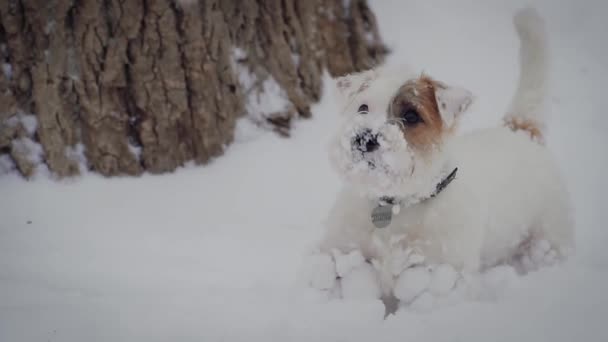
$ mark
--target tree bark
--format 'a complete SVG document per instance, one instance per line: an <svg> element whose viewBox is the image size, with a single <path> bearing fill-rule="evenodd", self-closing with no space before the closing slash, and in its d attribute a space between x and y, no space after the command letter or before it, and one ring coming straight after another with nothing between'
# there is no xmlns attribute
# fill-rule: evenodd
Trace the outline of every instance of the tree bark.
<svg viewBox="0 0 608 342"><path fill-rule="evenodd" d="M323 70L335 76L368 68L380 62L386 52L378 34L375 18L365 1L231 0L178 1L174 0L0 0L0 62L3 70L0 74L0 171L15 168L27 178L43 166L59 177L78 174L84 167L107 176L123 174L136 175L145 171L159 173L171 171L189 161L204 163L219 155L233 139L236 119L246 115L257 123L287 134L292 118L310 116L310 105L320 99ZM284 98L282 106L266 106L268 95Z"/></svg>

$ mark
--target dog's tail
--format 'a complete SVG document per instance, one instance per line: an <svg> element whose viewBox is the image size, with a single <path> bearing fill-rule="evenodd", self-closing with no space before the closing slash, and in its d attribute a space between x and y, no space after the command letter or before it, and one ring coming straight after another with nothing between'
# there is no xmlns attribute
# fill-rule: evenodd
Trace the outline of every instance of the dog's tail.
<svg viewBox="0 0 608 342"><path fill-rule="evenodd" d="M525 8L517 12L514 17L514 24L520 40L520 74L517 89L507 113L504 118L505 125L515 131L526 131L532 138L542 144L544 128L543 108L547 90L547 81L549 64L548 57L548 40L544 21L534 8Z"/></svg>

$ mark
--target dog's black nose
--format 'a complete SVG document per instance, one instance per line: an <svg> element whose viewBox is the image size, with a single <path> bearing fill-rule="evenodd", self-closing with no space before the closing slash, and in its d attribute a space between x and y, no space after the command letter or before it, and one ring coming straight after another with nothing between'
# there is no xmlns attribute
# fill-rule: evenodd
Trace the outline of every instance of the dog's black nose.
<svg viewBox="0 0 608 342"><path fill-rule="evenodd" d="M362 152L372 152L378 149L380 145L379 144L377 139L377 135L374 134L368 129L361 132L354 137L353 142L353 147L358 150Z"/></svg>

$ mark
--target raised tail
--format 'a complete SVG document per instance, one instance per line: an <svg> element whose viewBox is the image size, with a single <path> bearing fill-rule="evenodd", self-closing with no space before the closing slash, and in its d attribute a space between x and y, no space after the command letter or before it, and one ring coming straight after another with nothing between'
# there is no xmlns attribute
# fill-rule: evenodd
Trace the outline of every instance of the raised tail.
<svg viewBox="0 0 608 342"><path fill-rule="evenodd" d="M545 125L543 114L543 107L547 90L547 81L549 65L548 46L548 40L544 20L534 8L525 8L517 12L514 17L514 24L520 40L520 74L517 89L511 103L509 110L504 118L505 125L515 131L526 131L533 139L543 144Z"/></svg>

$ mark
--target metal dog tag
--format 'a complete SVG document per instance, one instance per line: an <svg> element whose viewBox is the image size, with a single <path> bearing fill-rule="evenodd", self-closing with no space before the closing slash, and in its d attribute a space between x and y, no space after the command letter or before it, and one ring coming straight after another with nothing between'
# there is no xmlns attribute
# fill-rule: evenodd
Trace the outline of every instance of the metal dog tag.
<svg viewBox="0 0 608 342"><path fill-rule="evenodd" d="M372 211L371 216L371 220L375 227L380 228L384 228L388 226L391 222L393 213L393 205L387 204L389 205L382 205L378 204Z"/></svg>

